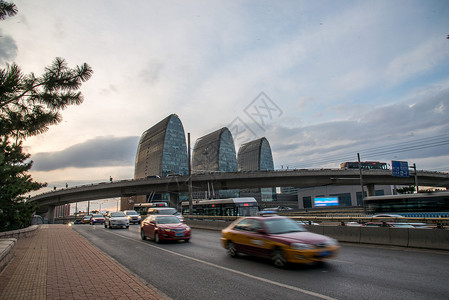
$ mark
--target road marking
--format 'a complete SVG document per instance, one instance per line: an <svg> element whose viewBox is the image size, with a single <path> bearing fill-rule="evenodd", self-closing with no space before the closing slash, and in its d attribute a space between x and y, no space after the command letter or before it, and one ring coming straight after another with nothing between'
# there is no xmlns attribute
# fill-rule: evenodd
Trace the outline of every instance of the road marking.
<svg viewBox="0 0 449 300"><path fill-rule="evenodd" d="M321 294L303 289L289 285L277 282L267 279L239 271L222 266L192 257L182 254L147 243L143 243L144 245L152 247L166 252L181 257L200 263L219 269L220 269L246 277L264 282L281 287L295 291L309 295L322 299L331 300L337 300L334 298ZM110 233L129 240L136 241L136 239L128 237L112 232Z"/></svg>

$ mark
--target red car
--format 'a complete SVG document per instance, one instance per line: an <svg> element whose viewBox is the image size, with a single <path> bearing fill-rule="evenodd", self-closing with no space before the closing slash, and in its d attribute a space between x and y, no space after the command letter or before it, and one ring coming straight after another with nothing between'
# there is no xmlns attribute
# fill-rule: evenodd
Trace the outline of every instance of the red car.
<svg viewBox="0 0 449 300"><path fill-rule="evenodd" d="M98 224L104 224L105 220L104 216L101 214L93 214L90 218L89 222L91 225Z"/></svg>
<svg viewBox="0 0 449 300"><path fill-rule="evenodd" d="M153 239L157 243L164 240L183 240L188 242L191 236L191 230L189 226L179 220L179 218L173 215L151 215L144 219L141 223L140 231L142 240L146 240L147 237Z"/></svg>

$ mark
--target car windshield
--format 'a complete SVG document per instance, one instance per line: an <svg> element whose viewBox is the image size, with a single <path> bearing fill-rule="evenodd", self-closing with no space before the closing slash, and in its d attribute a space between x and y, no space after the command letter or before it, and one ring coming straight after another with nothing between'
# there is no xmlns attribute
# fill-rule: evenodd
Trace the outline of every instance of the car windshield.
<svg viewBox="0 0 449 300"><path fill-rule="evenodd" d="M268 233L271 234L279 234L293 232L302 232L307 231L304 227L291 219L287 218L272 218L274 219L269 219L265 220L265 225Z"/></svg>
<svg viewBox="0 0 449 300"><path fill-rule="evenodd" d="M136 211L128 211L127 210L126 215L138 215Z"/></svg>
<svg viewBox="0 0 449 300"><path fill-rule="evenodd" d="M95 218L99 218L104 216L101 214L96 214L92 216Z"/></svg>
<svg viewBox="0 0 449 300"><path fill-rule="evenodd" d="M122 212L113 212L115 213L111 213L111 217L125 217L125 214Z"/></svg>
<svg viewBox="0 0 449 300"><path fill-rule="evenodd" d="M177 224L182 222L176 217L172 216L171 216L162 216L157 218L157 223L160 224Z"/></svg>
<svg viewBox="0 0 449 300"><path fill-rule="evenodd" d="M84 219L90 219L92 217L89 215L87 216L85 216Z"/></svg>

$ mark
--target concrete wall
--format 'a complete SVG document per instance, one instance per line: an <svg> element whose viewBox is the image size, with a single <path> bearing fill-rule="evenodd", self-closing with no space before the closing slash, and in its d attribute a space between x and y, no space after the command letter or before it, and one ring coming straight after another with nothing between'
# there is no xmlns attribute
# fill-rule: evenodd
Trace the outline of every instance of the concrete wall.
<svg viewBox="0 0 449 300"><path fill-rule="evenodd" d="M325 235L336 239L341 242L361 243L419 248L434 249L449 250L449 230L443 229L428 229L406 228L363 227L339 226L309 225L308 230L312 232ZM220 230L228 226L232 222L228 221L218 221L210 220L206 221L196 220L186 220L186 223L193 228Z"/></svg>

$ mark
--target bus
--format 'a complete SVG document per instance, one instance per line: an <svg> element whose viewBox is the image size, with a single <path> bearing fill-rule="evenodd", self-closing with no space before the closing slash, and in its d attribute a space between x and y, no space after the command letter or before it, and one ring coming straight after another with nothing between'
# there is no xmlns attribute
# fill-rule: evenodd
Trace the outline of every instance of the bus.
<svg viewBox="0 0 449 300"><path fill-rule="evenodd" d="M372 161L365 161L360 163L361 165L361 169L381 169L386 170L389 168L388 167L387 163ZM358 169L359 167L359 163L357 162L344 162L340 164L340 168L343 169Z"/></svg>
<svg viewBox="0 0 449 300"><path fill-rule="evenodd" d="M182 215L193 215L216 216L254 216L258 215L259 211L258 203L255 198L251 197L244 197L242 198L214 199L210 200L193 200L192 203L193 210L194 211L190 212L189 201L184 201L181 203L182 211Z"/></svg>
<svg viewBox="0 0 449 300"><path fill-rule="evenodd" d="M134 205L134 209L139 215L143 215L143 216L147 215L148 208L159 207L166 207L168 206L167 202L151 202L149 203L135 203Z"/></svg>
<svg viewBox="0 0 449 300"><path fill-rule="evenodd" d="M431 217L449 217L449 191L445 191L441 192L424 193L410 194L406 194L382 196L377 196L367 197L365 200L365 205L368 212L376 214L386 214L388 213L400 215L406 217L416 217L420 218Z"/></svg>

